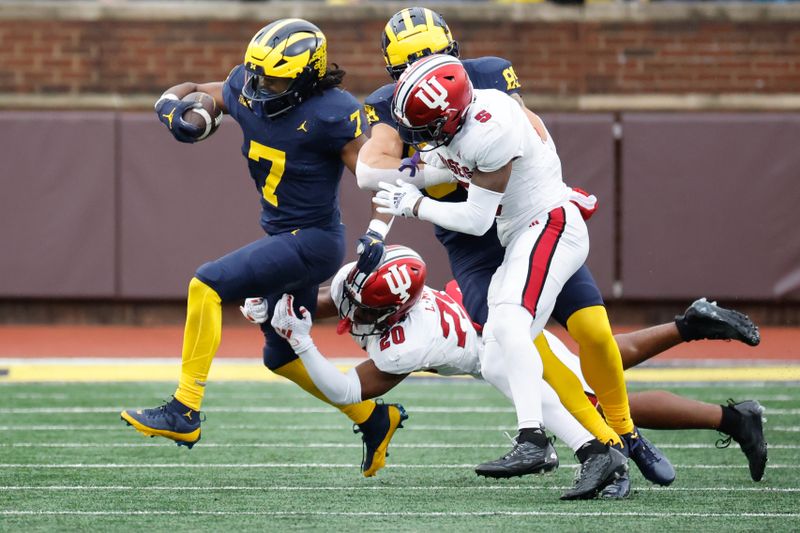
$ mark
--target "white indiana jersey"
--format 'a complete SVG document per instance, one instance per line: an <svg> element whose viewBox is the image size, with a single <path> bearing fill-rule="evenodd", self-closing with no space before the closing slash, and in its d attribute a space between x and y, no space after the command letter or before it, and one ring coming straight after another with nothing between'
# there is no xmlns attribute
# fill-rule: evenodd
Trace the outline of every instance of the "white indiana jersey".
<svg viewBox="0 0 800 533"><path fill-rule="evenodd" d="M496 171L513 159L512 172L501 202L501 208L497 217L498 236L505 247L518 231L528 228L532 222L567 201L570 190L563 182L561 164L549 131L546 141L542 141L518 102L505 93L494 89L474 90L474 100L467 112L463 127L448 146L442 146L423 154L423 160L450 169L458 180L469 184L474 171L489 172Z"/></svg>
<svg viewBox="0 0 800 533"><path fill-rule="evenodd" d="M402 320L381 335L360 336L353 335L354 339L362 346L381 371L393 374L404 374L417 371L432 370L443 375L469 374L480 377L480 352L482 343L464 309L448 295L425 286L419 300ZM343 266L334 277L331 286L331 297L338 308L343 298L343 283L355 262Z"/></svg>
<svg viewBox="0 0 800 533"><path fill-rule="evenodd" d="M426 286L419 300L402 320L382 334L355 338L365 349L379 370L393 374L403 374L418 371L433 371L442 375L471 375L480 378L480 351L482 344L470 320L460 305L444 292L436 291Z"/></svg>

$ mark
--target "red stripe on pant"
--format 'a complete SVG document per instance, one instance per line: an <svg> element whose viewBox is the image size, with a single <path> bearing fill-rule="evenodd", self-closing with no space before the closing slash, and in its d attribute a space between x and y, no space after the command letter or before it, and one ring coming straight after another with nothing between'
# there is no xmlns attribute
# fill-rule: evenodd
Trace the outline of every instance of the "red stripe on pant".
<svg viewBox="0 0 800 533"><path fill-rule="evenodd" d="M593 393L585 392L585 394L590 402L594 407L598 407L598 400L596 396Z"/></svg>
<svg viewBox="0 0 800 533"><path fill-rule="evenodd" d="M536 319L536 310L557 245L565 228L565 209L561 207L549 212L545 228L541 233L533 247L529 261L529 266L527 278L522 297L522 304Z"/></svg>

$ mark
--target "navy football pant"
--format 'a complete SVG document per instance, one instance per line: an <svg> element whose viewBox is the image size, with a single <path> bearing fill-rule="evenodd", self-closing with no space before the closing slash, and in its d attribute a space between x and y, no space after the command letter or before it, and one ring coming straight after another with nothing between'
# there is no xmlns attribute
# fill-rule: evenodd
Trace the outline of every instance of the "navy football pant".
<svg viewBox="0 0 800 533"><path fill-rule="evenodd" d="M203 265L196 271L196 277L214 289L220 296L223 302L237 301L249 297L264 297L269 303L269 316L267 322L261 325L266 341L263 353L264 364L271 369L275 369L297 358L289 344L274 332L270 324L275 303L286 293L293 293L295 309L304 306L314 315L319 284L334 275L343 262L345 250L345 227L340 224L330 228L309 228L264 237L209 263Z"/></svg>

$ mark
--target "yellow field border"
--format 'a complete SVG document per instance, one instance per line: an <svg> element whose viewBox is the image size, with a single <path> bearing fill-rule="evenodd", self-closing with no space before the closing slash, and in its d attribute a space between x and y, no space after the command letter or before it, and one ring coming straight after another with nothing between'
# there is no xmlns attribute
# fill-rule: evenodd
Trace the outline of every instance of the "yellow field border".
<svg viewBox="0 0 800 533"><path fill-rule="evenodd" d="M0 359L0 383L63 382L155 382L160 381L177 382L181 363L176 359L131 360L127 359ZM740 382L752 381L761 382L777 382L800 381L800 366L742 366L675 368L650 368L632 369L625 372L627 382ZM214 362L209 377L210 381L251 381L262 382L281 381L285 379L268 370L258 362L247 360L225 359ZM342 360L342 364L337 365L340 370L347 371L360 360ZM416 375L431 377L427 372Z"/></svg>

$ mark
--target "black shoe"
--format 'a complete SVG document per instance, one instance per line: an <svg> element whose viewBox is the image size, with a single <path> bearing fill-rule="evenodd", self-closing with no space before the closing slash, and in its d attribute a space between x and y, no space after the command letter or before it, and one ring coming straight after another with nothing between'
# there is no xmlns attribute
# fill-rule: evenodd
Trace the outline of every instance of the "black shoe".
<svg viewBox="0 0 800 533"><path fill-rule="evenodd" d="M173 398L173 400L155 408L135 410L125 410L120 413L121 419L141 433L149 437L161 436L175 441L178 446L183 445L190 449L201 439L201 423L203 418L200 412L195 411Z"/></svg>
<svg viewBox="0 0 800 533"><path fill-rule="evenodd" d="M732 439L737 442L748 459L750 474L753 481L760 481L763 477L767 461L767 443L763 436L762 415L764 409L756 400L749 400L737 403L732 400L728 400L728 407L740 414L740 423L734 428L726 439L721 439L715 444L719 448L727 448Z"/></svg>
<svg viewBox="0 0 800 533"><path fill-rule="evenodd" d="M752 346L760 344L760 334L757 326L745 315L737 311L723 308L705 298L701 298L692 303L684 314L675 317L675 323L684 341L705 339L718 340L737 340Z"/></svg>
<svg viewBox="0 0 800 533"><path fill-rule="evenodd" d="M624 474L615 479L601 490L599 496L602 499L623 499L629 496L630 492L630 481L629 472L626 471Z"/></svg>
<svg viewBox="0 0 800 533"><path fill-rule="evenodd" d="M558 467L559 463L556 452L550 441L543 447L530 442L520 442L514 441L514 446L511 451L499 459L478 465L474 471L479 475L494 478L507 478L521 476L529 474L538 474L553 471Z"/></svg>
<svg viewBox="0 0 800 533"><path fill-rule="evenodd" d="M574 485L570 490L561 495L560 500L592 499L604 488L627 473L627 459L621 452L607 445L605 452L590 454L582 464L576 473Z"/></svg>
<svg viewBox="0 0 800 533"><path fill-rule="evenodd" d="M651 482L664 486L671 484L676 477L675 470L665 455L654 445L640 434L637 428L634 428L634 432L619 436L624 440L625 446L623 453L627 450L627 454L635 463L645 479Z"/></svg>
<svg viewBox="0 0 800 533"><path fill-rule="evenodd" d="M389 444L396 430L403 427L402 422L409 418L402 404L385 404L378 400L372 414L364 423L354 426L354 433L362 432L363 454L361 469L362 473L365 477L375 476L378 471L385 466Z"/></svg>

